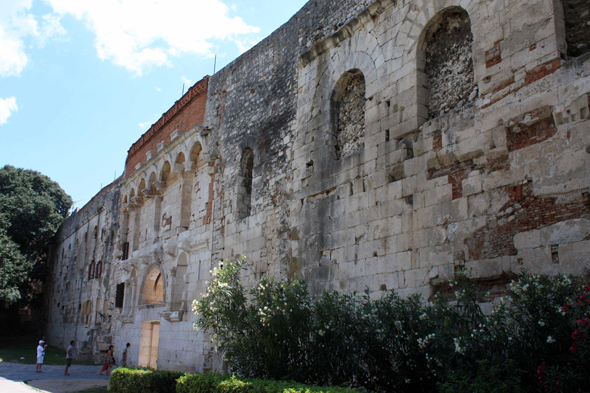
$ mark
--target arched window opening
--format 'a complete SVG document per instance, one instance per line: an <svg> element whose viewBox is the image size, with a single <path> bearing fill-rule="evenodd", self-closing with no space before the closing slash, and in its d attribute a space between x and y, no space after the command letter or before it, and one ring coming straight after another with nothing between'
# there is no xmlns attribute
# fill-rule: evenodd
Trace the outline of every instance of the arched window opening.
<svg viewBox="0 0 590 393"><path fill-rule="evenodd" d="M419 104L428 106L428 118L431 119L443 115L453 109L459 109L463 107L472 105L477 95L477 89L474 78L474 70L472 56L472 46L473 38L470 19L468 14L464 9L457 7L451 7L442 11L431 20L425 29L421 48L418 52L418 70L425 74L426 78L418 78L427 81L426 85L421 87L427 89L427 94L419 94Z"/></svg>
<svg viewBox="0 0 590 393"><path fill-rule="evenodd" d="M253 173L254 161L254 153L249 147L243 150L240 166L240 172L238 177L237 210L239 220L251 216L252 194Z"/></svg>
<svg viewBox="0 0 590 393"><path fill-rule="evenodd" d="M331 114L336 145L335 146L336 160L363 150L365 139L365 119L366 91L365 78L361 71L357 70L351 70L342 76L336 86L332 96L331 109Z"/></svg>
<svg viewBox="0 0 590 393"><path fill-rule="evenodd" d="M90 280L94 278L95 276L95 263L94 261L89 265L88 272L88 280Z"/></svg>
<svg viewBox="0 0 590 393"><path fill-rule="evenodd" d="M571 58L578 57L585 53L590 52L590 2L587 0L563 0L563 8L566 33L567 51L567 56Z"/></svg>
<svg viewBox="0 0 590 393"><path fill-rule="evenodd" d="M193 147L190 154L190 158L192 162L197 163L202 157L201 158L202 147L200 143L198 141Z"/></svg>
<svg viewBox="0 0 590 393"><path fill-rule="evenodd" d="M183 164L185 163L186 159L184 153L180 152L182 153L179 153L175 161L174 168L174 172L177 173L181 173L183 170Z"/></svg>
<svg viewBox="0 0 590 393"><path fill-rule="evenodd" d="M99 261L96 266L96 272L95 277L97 278L101 278L103 265L102 262L103 261Z"/></svg>
<svg viewBox="0 0 590 393"><path fill-rule="evenodd" d="M161 179L164 183L165 182L169 181L171 172L171 166L169 162L167 161L166 161L162 169L161 175Z"/></svg>
<svg viewBox="0 0 590 393"><path fill-rule="evenodd" d="M146 182L145 178L142 178L139 185L138 192L138 196L141 196L147 188Z"/></svg>
<svg viewBox="0 0 590 393"><path fill-rule="evenodd" d="M148 275L144 284L142 298L142 304L151 304L163 302L163 282L161 272L157 269L152 269Z"/></svg>
<svg viewBox="0 0 590 393"><path fill-rule="evenodd" d="M157 185L157 176L155 172L152 172L149 178L148 183L148 187L150 191L150 196L154 194L155 190L156 192L158 188Z"/></svg>

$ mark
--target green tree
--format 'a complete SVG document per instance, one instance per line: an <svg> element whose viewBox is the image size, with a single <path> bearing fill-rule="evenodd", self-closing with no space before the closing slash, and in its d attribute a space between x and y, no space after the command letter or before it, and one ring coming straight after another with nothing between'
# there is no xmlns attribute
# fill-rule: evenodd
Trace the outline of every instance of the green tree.
<svg viewBox="0 0 590 393"><path fill-rule="evenodd" d="M27 292L27 282L42 279L50 242L52 238L67 215L72 204L72 200L59 185L48 177L36 171L17 168L7 165L0 169L0 304L7 306L13 304L21 298L21 292Z"/></svg>

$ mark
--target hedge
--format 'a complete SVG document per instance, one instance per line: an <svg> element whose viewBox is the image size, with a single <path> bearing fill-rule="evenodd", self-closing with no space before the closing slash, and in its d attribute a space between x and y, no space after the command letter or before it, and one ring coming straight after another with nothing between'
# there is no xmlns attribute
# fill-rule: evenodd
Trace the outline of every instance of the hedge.
<svg viewBox="0 0 590 393"><path fill-rule="evenodd" d="M136 393L356 393L365 392L365 389L354 389L335 387L320 387L293 382L265 380L249 378L237 378L232 376L219 374L185 374L181 372L165 371L158 371L150 369L136 368L117 368L111 374L109 391L113 393L131 392Z"/></svg>
<svg viewBox="0 0 590 393"><path fill-rule="evenodd" d="M116 368L111 374L109 385L110 392L115 393L129 392L138 393L176 393L176 380L181 377L184 373L171 371L157 371L152 369L138 368Z"/></svg>
<svg viewBox="0 0 590 393"><path fill-rule="evenodd" d="M209 374L197 375L187 374L177 380L176 393L357 393L367 391L363 389L353 389L337 387L324 387L308 385L294 382L265 380L249 378L237 378L232 376L217 374Z"/></svg>

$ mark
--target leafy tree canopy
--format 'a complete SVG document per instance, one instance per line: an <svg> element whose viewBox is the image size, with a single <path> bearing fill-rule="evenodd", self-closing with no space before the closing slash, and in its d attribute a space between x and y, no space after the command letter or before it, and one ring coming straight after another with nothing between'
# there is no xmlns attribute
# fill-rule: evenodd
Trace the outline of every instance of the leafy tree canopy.
<svg viewBox="0 0 590 393"><path fill-rule="evenodd" d="M43 264L47 256L48 247L52 238L67 215L72 204L72 200L59 185L48 177L36 171L17 168L7 165L0 169L0 304L9 305L20 299L21 284L25 281L28 274L39 271L38 266ZM37 269L32 268L37 265Z"/></svg>

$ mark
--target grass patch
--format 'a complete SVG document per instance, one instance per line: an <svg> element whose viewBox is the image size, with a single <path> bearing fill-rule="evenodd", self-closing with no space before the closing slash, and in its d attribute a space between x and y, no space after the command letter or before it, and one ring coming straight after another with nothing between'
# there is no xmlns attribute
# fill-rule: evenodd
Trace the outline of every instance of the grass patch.
<svg viewBox="0 0 590 393"><path fill-rule="evenodd" d="M0 340L0 363L5 362L27 364L36 364L36 350L38 343L37 339L29 337L5 337ZM65 350L49 346L48 346L45 353L44 364L51 365L66 365ZM74 356L74 364L90 365L94 365L97 363L77 362Z"/></svg>

